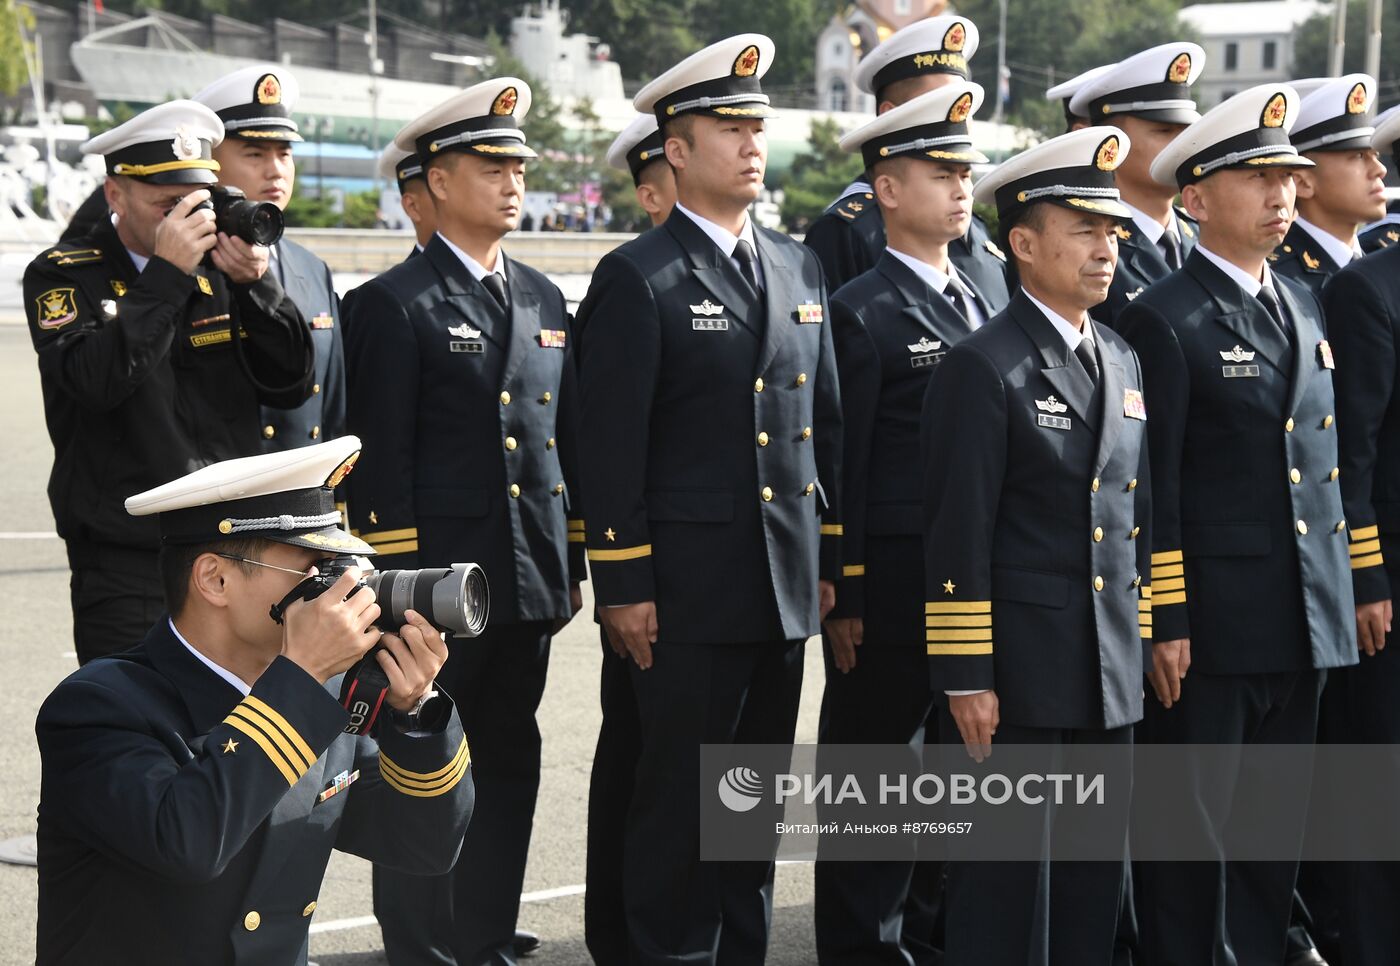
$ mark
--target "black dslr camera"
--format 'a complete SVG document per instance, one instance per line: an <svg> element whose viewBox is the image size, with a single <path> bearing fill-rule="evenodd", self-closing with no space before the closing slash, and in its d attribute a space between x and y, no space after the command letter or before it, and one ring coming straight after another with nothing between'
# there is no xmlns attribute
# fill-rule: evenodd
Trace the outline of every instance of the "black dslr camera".
<svg viewBox="0 0 1400 966"><path fill-rule="evenodd" d="M284 220L282 212L276 205L269 202L256 202L248 200L242 190L235 187L214 184L206 186L211 198L197 206L195 210L212 210L215 214L217 231L240 238L249 244L268 246L276 243L283 236Z"/></svg>

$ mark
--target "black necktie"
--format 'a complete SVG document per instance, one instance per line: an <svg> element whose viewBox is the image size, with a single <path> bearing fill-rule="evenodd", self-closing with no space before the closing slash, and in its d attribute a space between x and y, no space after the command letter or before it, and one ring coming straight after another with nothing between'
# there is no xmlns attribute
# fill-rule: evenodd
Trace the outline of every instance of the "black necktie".
<svg viewBox="0 0 1400 966"><path fill-rule="evenodd" d="M1262 286L1257 296L1258 301L1262 303L1272 318L1286 337L1291 337L1291 330L1283 314L1280 302L1275 292L1270 286Z"/></svg>
<svg viewBox="0 0 1400 966"><path fill-rule="evenodd" d="M757 257L753 248L745 239L740 239L734 249L733 256L738 263L741 274L751 287L755 294L761 294L757 276Z"/></svg>
<svg viewBox="0 0 1400 966"><path fill-rule="evenodd" d="M1097 384L1099 376L1099 368L1094 348L1091 340L1086 337L1081 340L1074 350L1075 354L1093 383Z"/></svg>
<svg viewBox="0 0 1400 966"><path fill-rule="evenodd" d="M944 290L944 294L961 317L971 326L971 320L966 299L959 283L954 279L950 277Z"/></svg>
<svg viewBox="0 0 1400 966"><path fill-rule="evenodd" d="M1164 258L1169 268L1174 271L1181 267L1180 248L1176 236L1170 231L1166 231L1159 240L1159 245L1162 250Z"/></svg>
<svg viewBox="0 0 1400 966"><path fill-rule="evenodd" d="M503 310L507 309L507 295L504 278L499 274L493 272L483 277L481 281Z"/></svg>

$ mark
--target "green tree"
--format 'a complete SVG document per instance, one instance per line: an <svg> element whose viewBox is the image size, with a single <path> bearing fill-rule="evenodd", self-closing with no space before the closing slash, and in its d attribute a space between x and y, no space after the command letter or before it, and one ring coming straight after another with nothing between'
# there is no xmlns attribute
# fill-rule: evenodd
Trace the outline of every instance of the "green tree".
<svg viewBox="0 0 1400 966"><path fill-rule="evenodd" d="M29 7L11 0L0 0L0 95L13 96L29 78L27 59L31 45L24 40L25 32L34 29L34 18Z"/></svg>
<svg viewBox="0 0 1400 966"><path fill-rule="evenodd" d="M861 174L862 162L859 156L843 152L838 145L842 130L834 119L813 119L810 130L807 150L795 157L784 178L782 185L784 196L781 208L782 221L792 230L798 231L822 213L848 184Z"/></svg>

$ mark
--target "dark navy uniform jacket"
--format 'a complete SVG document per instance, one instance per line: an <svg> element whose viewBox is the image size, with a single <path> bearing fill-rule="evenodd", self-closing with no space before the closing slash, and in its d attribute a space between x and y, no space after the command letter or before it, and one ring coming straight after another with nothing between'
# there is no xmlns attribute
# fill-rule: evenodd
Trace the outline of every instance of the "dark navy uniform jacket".
<svg viewBox="0 0 1400 966"><path fill-rule="evenodd" d="M46 418L56 454L48 492L61 537L69 541L156 551L160 541L155 517L130 517L122 504L126 498L210 463L260 452L259 404L292 407L313 395L313 353L309 328L270 270L253 285L231 285L223 274L200 266L192 276L155 256L139 274L109 219L100 219L92 233L44 252L26 268L24 287L31 336L38 355ZM246 337L234 344L233 319Z"/></svg>
<svg viewBox="0 0 1400 966"><path fill-rule="evenodd" d="M1393 596L1387 570L1395 572L1400 559L1385 560L1381 547L1400 534L1400 392L1400 290L1400 249L1386 249L1343 268L1323 289L1324 308L1330 321L1329 336L1338 367L1335 380L1341 493L1348 523L1351 574L1357 603L1372 603Z"/></svg>
<svg viewBox="0 0 1400 966"><path fill-rule="evenodd" d="M569 317L563 295L544 275L513 259L505 259L510 314L506 313L440 236L433 237L422 257L409 259L356 289L347 353L350 377L349 426L364 443L362 466L347 479L351 521L361 538L377 547L379 569L443 566L467 560L482 565L491 586L491 622L498 624L571 617L570 582L584 579L582 522L573 475L576 391Z"/></svg>
<svg viewBox="0 0 1400 966"><path fill-rule="evenodd" d="M261 434L264 452L280 451L340 437L346 433L345 369L340 305L332 283L332 273L324 262L304 247L285 238L277 244L273 266L286 294L297 306L310 327L315 350L315 374L311 397L292 410L263 407Z"/></svg>
<svg viewBox="0 0 1400 966"><path fill-rule="evenodd" d="M1093 321L1101 376L1095 386L1052 323L1021 291L1006 311L953 347L930 378L923 418L927 646L936 701L945 690L996 690L1002 721L1029 727L1111 729L1142 718L1144 635L1150 634L1147 521L1151 518L1146 429L1155 414L1144 406L1141 369L1131 348L1112 331Z"/></svg>
<svg viewBox="0 0 1400 966"><path fill-rule="evenodd" d="M1358 234L1358 242L1363 252L1368 254L1400 243L1400 202L1390 202L1387 207L1387 214L1379 221L1368 226Z"/></svg>
<svg viewBox="0 0 1400 966"><path fill-rule="evenodd" d="M1303 285L1315 296L1320 296L1324 284L1343 267L1335 262L1324 247L1303 227L1295 221L1291 226L1282 243L1269 258L1271 270L1276 274L1285 276Z"/></svg>
<svg viewBox="0 0 1400 966"><path fill-rule="evenodd" d="M58 686L41 707L36 726L43 775L38 817L39 894L37 960L40 966L110 966L196 962L220 966L305 964L310 923L331 849L340 849L411 873L445 873L455 861L474 804L469 751L452 701L443 695L428 704L422 733L408 736L386 722L378 741L343 733L349 716L323 686L286 658L276 658L245 697L182 645L163 618L135 649L82 667Z"/></svg>
<svg viewBox="0 0 1400 966"><path fill-rule="evenodd" d="M720 643L803 639L818 632L818 579L839 579L841 408L825 287L815 256L785 235L754 227L765 297L760 304L729 257L684 213L676 209L666 222L613 251L600 262L579 313L582 404L581 467L587 507L587 546L596 599L602 606L656 601L661 642Z"/></svg>
<svg viewBox="0 0 1400 966"><path fill-rule="evenodd" d="M922 479L919 444L921 412L928 379L953 345L973 330L943 294L934 290L912 269L887 251L873 268L841 288L831 298L833 336L840 378L844 420L842 576L832 616L864 619L864 645L923 645Z"/></svg>
<svg viewBox="0 0 1400 966"><path fill-rule="evenodd" d="M886 248L886 235L878 203L868 185L857 182L849 193L840 198L812 224L803 242L816 253L824 272L829 290L834 291L874 266ZM961 275L975 286L983 301L981 307L984 318L990 318L1005 307L1011 297L1005 256L991 239L983 222L974 214L966 235L949 244L949 255Z"/></svg>
<svg viewBox="0 0 1400 966"><path fill-rule="evenodd" d="M1153 562L1153 624L1157 642L1190 637L1192 668L1213 674L1281 672L1356 664L1355 619L1341 490L1331 352L1319 303L1305 288L1275 274L1272 281L1296 336L1289 340L1258 301L1197 250L1180 271L1148 289L1119 318L1118 329L1137 350L1146 378L1154 489Z"/></svg>
<svg viewBox="0 0 1400 966"><path fill-rule="evenodd" d="M1090 310L1091 316L1101 323L1111 326L1124 309L1149 286L1167 276L1171 271L1158 245L1148 241L1134 221L1124 221L1117 226L1118 258L1108 296L1102 303ZM1176 208L1183 262L1195 246L1196 224L1182 210Z"/></svg>

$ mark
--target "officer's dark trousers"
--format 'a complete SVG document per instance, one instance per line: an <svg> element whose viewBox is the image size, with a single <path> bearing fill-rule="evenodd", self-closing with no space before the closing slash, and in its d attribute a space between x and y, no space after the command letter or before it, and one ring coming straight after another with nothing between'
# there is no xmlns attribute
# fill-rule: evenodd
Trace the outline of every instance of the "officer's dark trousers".
<svg viewBox="0 0 1400 966"><path fill-rule="evenodd" d="M67 545L71 573L70 586L75 650L80 665L100 657L124 651L138 644L166 610L158 568L156 552L103 545L85 544L70 541Z"/></svg>
<svg viewBox="0 0 1400 966"><path fill-rule="evenodd" d="M392 966L514 964L513 941L539 781L541 743L535 715L545 687L551 627L548 622L493 625L475 640L449 640L449 658L437 680L456 702L470 751L477 800L455 869L445 876L421 877L400 874L376 865L374 872L374 909L382 928L386 955Z"/></svg>
<svg viewBox="0 0 1400 966"><path fill-rule="evenodd" d="M820 861L816 862L814 915L818 961L823 965L875 966L879 964L933 964L941 961L941 949L934 946L935 921L941 897L943 863L938 860L899 862ZM921 761L924 742L937 742L937 720L928 679L926 648L922 640L911 646L867 645L857 649L857 665L846 675L837 670L824 634L826 678L818 735L821 744L908 744Z"/></svg>
<svg viewBox="0 0 1400 966"><path fill-rule="evenodd" d="M603 715L591 772L588 807L585 919L585 944L596 963L609 966L627 962L627 935L622 872L625 834L636 769L641 752L641 728L629 670L630 657L618 657L603 638L600 697Z"/></svg>
<svg viewBox="0 0 1400 966"><path fill-rule="evenodd" d="M945 966L1106 966L1112 962L1126 879L1126 861L958 861L955 856L948 864L945 891ZM1107 730L1050 729L1019 726L1001 722L994 738L992 763L996 745L1122 745L1124 754L1130 756L1133 730L1130 726ZM945 708L939 716L940 739L946 745L963 745L956 723ZM1042 855L1051 852L1057 819L1055 806L1047 800ZM1127 809L1113 818L1122 828L1103 827L1102 834L1122 838L1126 859Z"/></svg>
<svg viewBox="0 0 1400 966"><path fill-rule="evenodd" d="M1277 966L1284 961L1298 862L1212 862L1139 862L1137 908L1142 935L1141 950L1144 966ZM1183 683L1181 700L1168 711L1149 694L1139 736L1145 744L1312 744L1316 735L1319 700L1326 672L1314 671L1228 675L1212 675L1193 669ZM1300 808L1280 815L1281 803L1263 804L1243 790L1265 787L1278 776L1252 774L1245 767L1225 781L1218 773L1195 776L1196 814L1188 816L1200 837L1226 839L1234 822L1247 823L1259 807L1270 807L1273 822L1294 825L1300 852L1307 811ZM1311 782L1311 774L1295 776L1303 786Z"/></svg>
<svg viewBox="0 0 1400 966"><path fill-rule="evenodd" d="M731 645L659 644L653 648L654 665L645 671L629 665L639 713L642 744L625 836L623 884L631 963L637 966L665 963L741 965L763 963L771 915L773 861L699 862L700 746L707 743L791 743L794 733L803 672L802 640Z"/></svg>

